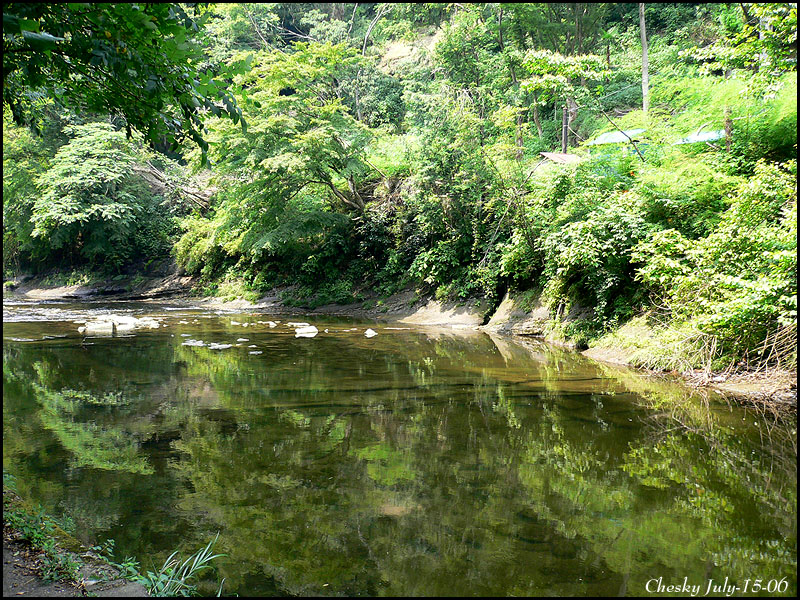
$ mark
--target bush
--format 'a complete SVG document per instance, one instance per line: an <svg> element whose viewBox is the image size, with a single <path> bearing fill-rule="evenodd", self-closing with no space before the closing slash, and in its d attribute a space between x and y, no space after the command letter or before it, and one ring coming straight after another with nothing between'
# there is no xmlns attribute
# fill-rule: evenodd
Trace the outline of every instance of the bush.
<svg viewBox="0 0 800 600"><path fill-rule="evenodd" d="M731 205L721 216L719 222L707 236L694 240L688 239L675 230L656 231L633 250L634 259L643 263L636 276L652 290L662 295L675 323L689 322L701 332L716 337L718 359L723 362L744 359L758 360L765 347L764 342L778 327L796 325L797 315L796 160L773 165L762 160L755 166L755 176L740 186L731 200Z"/></svg>
<svg viewBox="0 0 800 600"><path fill-rule="evenodd" d="M666 228L674 228L689 237L694 238L707 234L719 222L720 214L729 206L730 196L742 182L740 178L727 175L718 171L700 157L687 157L679 152L665 156L658 167L644 167L641 177L640 193L647 202L646 207L648 220Z"/></svg>
<svg viewBox="0 0 800 600"><path fill-rule="evenodd" d="M4 276L20 271L21 266L40 245L39 240L32 240L31 235L33 225L30 220L37 195L36 178L48 169L51 154L42 140L33 135L28 129L15 126L12 122L9 110L4 110L3 137L3 266Z"/></svg>

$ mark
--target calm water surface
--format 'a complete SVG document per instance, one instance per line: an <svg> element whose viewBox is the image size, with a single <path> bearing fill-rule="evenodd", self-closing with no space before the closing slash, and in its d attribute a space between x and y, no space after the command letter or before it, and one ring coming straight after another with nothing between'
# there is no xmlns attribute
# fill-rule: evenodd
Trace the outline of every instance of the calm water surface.
<svg viewBox="0 0 800 600"><path fill-rule="evenodd" d="M797 519L796 422L776 424L747 410L690 396L682 387L607 366L541 344L491 337L481 332L405 329L403 325L312 316L303 318L246 313L218 313L167 305L4 302L3 353L3 467L17 478L19 492L72 524L75 535L89 545L114 538L118 557L135 556L149 569L174 551L194 552L220 532L216 550L225 554L203 590L213 592L216 578L225 577L224 592L242 595L642 595L659 577L664 585L706 585L780 582L783 595L796 594ZM76 321L111 312L160 318L162 327L125 336L81 337ZM321 330L315 338L296 338L289 321L309 321ZM189 339L234 346L224 349L185 345ZM379 335L365 338L368 326Z"/></svg>

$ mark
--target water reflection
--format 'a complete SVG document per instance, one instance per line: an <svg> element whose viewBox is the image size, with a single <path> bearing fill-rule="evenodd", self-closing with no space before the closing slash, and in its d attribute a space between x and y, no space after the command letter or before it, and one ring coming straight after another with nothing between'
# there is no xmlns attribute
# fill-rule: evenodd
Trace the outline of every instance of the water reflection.
<svg viewBox="0 0 800 600"><path fill-rule="evenodd" d="M18 477L22 494L74 519L77 534L90 544L112 536L120 553L159 563L176 547L193 552L221 530L219 576L226 578L225 590L243 595L294 594L444 595L639 595L650 578L705 584L710 577L742 583L746 578L789 578L788 596L796 591L796 431L793 424L775 425L770 432L748 411L687 397L681 388L594 363L545 346L486 336L402 330L335 320L314 322L321 332L313 339L295 338L291 329L258 324L259 316L173 314L163 328L127 338L81 339L72 323L19 322L6 324L4 347L4 466ZM209 342L235 344L224 351L183 345L186 335ZM366 326L379 332L376 338L364 337Z"/></svg>

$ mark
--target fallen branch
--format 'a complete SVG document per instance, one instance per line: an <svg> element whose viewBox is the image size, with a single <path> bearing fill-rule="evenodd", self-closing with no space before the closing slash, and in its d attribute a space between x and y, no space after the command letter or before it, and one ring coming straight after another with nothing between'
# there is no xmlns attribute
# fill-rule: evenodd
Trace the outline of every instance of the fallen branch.
<svg viewBox="0 0 800 600"><path fill-rule="evenodd" d="M163 195L167 193L174 194L183 199L188 200L196 205L202 210L207 210L210 203L210 198L216 190L216 188L210 188L202 190L185 185L181 186L169 181L165 174L148 161L144 164L138 164L133 167L133 170L143 177L151 187L155 188L157 192Z"/></svg>

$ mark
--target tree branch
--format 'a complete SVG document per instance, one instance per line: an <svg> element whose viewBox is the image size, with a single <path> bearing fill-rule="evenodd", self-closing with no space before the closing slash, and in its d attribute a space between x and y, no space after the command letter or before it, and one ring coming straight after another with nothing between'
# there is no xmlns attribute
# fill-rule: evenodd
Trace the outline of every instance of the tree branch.
<svg viewBox="0 0 800 600"><path fill-rule="evenodd" d="M380 18L384 15L384 13L391 9L391 5L387 10L386 5L382 5L377 14L370 24L366 33L364 41L362 48L362 56L365 56L367 43L372 30L377 23Z"/></svg>
<svg viewBox="0 0 800 600"><path fill-rule="evenodd" d="M629 140L632 145L642 161L643 162L645 160L641 152L640 152L633 139L628 136L627 133L617 126L611 119L602 109L598 109L601 114L621 133Z"/></svg>

